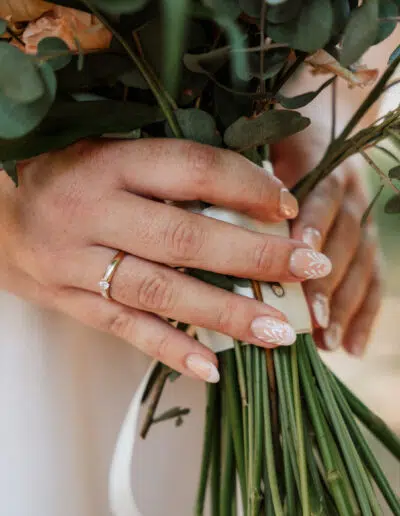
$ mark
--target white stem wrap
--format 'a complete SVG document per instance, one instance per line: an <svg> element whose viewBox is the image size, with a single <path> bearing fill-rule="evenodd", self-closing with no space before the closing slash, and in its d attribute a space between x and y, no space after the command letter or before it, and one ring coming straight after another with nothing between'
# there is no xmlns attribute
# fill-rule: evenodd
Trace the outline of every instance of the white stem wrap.
<svg viewBox="0 0 400 516"><path fill-rule="evenodd" d="M155 364L153 362L135 393L124 422L119 434L110 471L109 482L109 499L112 512L114 516L147 516L142 514L136 504L131 480L134 449L135 442L137 435L140 406L142 396ZM287 283L277 287L280 296L275 294L271 284L261 284L264 302L271 305L284 313L297 333L310 333L312 327L308 308L301 285L296 283ZM274 224L266 224L253 220L246 216L222 208L210 207L203 211L204 215L262 233L289 237L289 225L285 222ZM198 330L199 340L217 353L234 347L232 338L219 333L200 328ZM252 289L248 287L235 286L235 292L248 297L253 297Z"/></svg>

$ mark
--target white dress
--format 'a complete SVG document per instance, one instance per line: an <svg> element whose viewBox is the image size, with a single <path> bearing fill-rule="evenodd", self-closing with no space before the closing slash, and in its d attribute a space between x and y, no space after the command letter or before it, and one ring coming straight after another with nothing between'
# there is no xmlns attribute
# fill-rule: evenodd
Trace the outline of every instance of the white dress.
<svg viewBox="0 0 400 516"><path fill-rule="evenodd" d="M88 328L62 315L40 309L6 293L0 291L0 405L1 411L0 434L0 515L5 516L109 516L108 496L108 472L117 435L132 396L149 363L149 359L124 342ZM200 462L204 409L204 384L181 377L176 383L170 383L161 404L161 410L179 405L194 408L179 429L170 421L153 426L146 441L141 441L135 451L133 482L137 501L143 516L191 515L196 489Z"/></svg>

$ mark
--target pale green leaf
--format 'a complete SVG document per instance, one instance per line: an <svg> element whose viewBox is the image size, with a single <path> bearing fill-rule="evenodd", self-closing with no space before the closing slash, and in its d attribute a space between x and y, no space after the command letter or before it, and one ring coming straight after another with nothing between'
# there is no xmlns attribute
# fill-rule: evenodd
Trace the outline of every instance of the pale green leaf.
<svg viewBox="0 0 400 516"><path fill-rule="evenodd" d="M400 195L397 195L393 196L386 202L385 207L385 212L388 214L400 214Z"/></svg>
<svg viewBox="0 0 400 516"><path fill-rule="evenodd" d="M378 14L379 18L379 23L377 31L377 35L375 40L375 44L377 44L389 37L391 33L395 30L397 24L396 21L387 21L383 19L388 18L396 18L399 14L399 10L396 4L393 0L379 0L379 10Z"/></svg>
<svg viewBox="0 0 400 516"><path fill-rule="evenodd" d="M3 35L7 30L7 21L1 18L0 19L0 35Z"/></svg>
<svg viewBox="0 0 400 516"><path fill-rule="evenodd" d="M332 77L325 82L316 90L292 97L286 97L279 93L276 96L277 99L282 106L289 109L298 109L308 104L313 100L327 87L336 79L336 77Z"/></svg>
<svg viewBox="0 0 400 516"><path fill-rule="evenodd" d="M290 21L296 18L299 14L302 7L302 0L287 0L283 3L278 3L275 5L271 5L267 10L266 19L271 23L285 23Z"/></svg>
<svg viewBox="0 0 400 516"><path fill-rule="evenodd" d="M341 55L340 61L343 66L348 66L357 61L376 40L378 28L378 0L368 0L359 7L353 10L348 23L344 31Z"/></svg>
<svg viewBox="0 0 400 516"><path fill-rule="evenodd" d="M219 146L221 143L221 137L217 130L215 121L212 116L208 113L199 109L191 108L187 109L179 109L175 111L175 115L184 137L187 139L201 143L215 146ZM172 134L167 125L166 131L168 136L172 138Z"/></svg>
<svg viewBox="0 0 400 516"><path fill-rule="evenodd" d="M50 66L55 70L59 70L63 68L69 64L72 58L71 52L68 46L62 39L55 37L47 37L39 41L37 52L38 57L47 61Z"/></svg>
<svg viewBox="0 0 400 516"><path fill-rule="evenodd" d="M252 118L241 117L236 121L225 131L224 140L227 146L234 149L245 150L256 146L274 143L286 137L303 130L310 125L310 120L304 117L299 113L295 111L281 110L267 111L256 117Z"/></svg>
<svg viewBox="0 0 400 516"><path fill-rule="evenodd" d="M30 103L40 98L44 94L45 90L41 75L36 65L33 57L25 54L16 47L5 42L0 42L0 94L18 103Z"/></svg>
<svg viewBox="0 0 400 516"><path fill-rule="evenodd" d="M400 180L400 165L399 165L395 167L391 169L390 168L388 175L390 179L395 179Z"/></svg>

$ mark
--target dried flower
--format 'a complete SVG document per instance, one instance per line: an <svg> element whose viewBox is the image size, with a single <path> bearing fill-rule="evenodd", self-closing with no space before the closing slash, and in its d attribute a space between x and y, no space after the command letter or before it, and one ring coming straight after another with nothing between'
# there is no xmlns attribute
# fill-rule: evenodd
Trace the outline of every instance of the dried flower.
<svg viewBox="0 0 400 516"><path fill-rule="evenodd" d="M2 18L12 22L28 21L36 19L51 9L53 5L42 0L1 0L0 11L0 18Z"/></svg>

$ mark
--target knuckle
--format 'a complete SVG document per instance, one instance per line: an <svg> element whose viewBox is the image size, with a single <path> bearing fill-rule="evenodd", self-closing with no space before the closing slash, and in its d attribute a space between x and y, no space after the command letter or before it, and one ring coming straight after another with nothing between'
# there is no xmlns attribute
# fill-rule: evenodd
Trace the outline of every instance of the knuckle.
<svg viewBox="0 0 400 516"><path fill-rule="evenodd" d="M172 257L178 259L192 260L201 250L204 240L204 233L200 225L199 225L187 220L182 219L176 223L171 224L166 233L166 245L172 254Z"/></svg>
<svg viewBox="0 0 400 516"><path fill-rule="evenodd" d="M120 310L106 321L105 330L111 334L128 341L132 341L136 331L135 325L136 327L135 317L131 313L126 310Z"/></svg>
<svg viewBox="0 0 400 516"><path fill-rule="evenodd" d="M174 301L174 290L171 282L163 273L158 273L153 276L147 277L142 281L138 291L138 301L141 308L147 311L161 313L168 311L173 307Z"/></svg>
<svg viewBox="0 0 400 516"><path fill-rule="evenodd" d="M262 276L273 268L274 262L273 254L273 250L269 238L263 238L261 242L256 245L253 250L253 254L251 263L254 271L258 276Z"/></svg>

